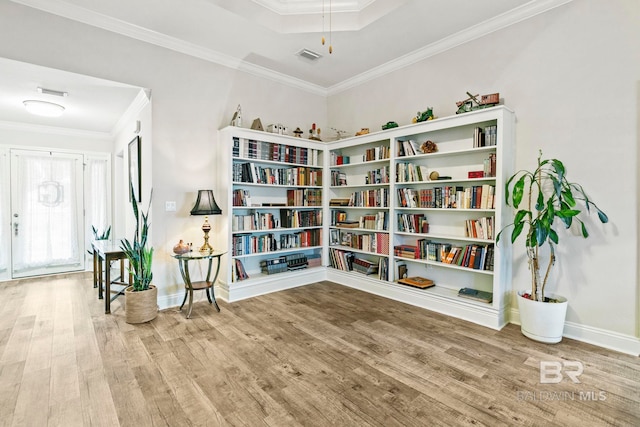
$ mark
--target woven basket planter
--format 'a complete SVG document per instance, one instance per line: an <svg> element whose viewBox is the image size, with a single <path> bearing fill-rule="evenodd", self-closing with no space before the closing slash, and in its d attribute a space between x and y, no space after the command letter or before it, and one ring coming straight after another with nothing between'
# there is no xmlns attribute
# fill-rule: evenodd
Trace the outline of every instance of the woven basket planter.
<svg viewBox="0 0 640 427"><path fill-rule="evenodd" d="M126 322L132 324L144 323L152 320L156 318L158 312L157 297L157 289L154 285L150 285L149 289L144 291L133 291L133 287L128 287L125 291L125 310Z"/></svg>

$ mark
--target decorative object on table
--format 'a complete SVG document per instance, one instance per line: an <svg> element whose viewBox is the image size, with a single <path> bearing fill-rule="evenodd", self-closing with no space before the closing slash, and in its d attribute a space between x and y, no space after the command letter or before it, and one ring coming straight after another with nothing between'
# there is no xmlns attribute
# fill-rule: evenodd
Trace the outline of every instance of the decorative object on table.
<svg viewBox="0 0 640 427"><path fill-rule="evenodd" d="M361 128L361 130L355 133L355 136L359 136L367 134L371 133L370 132L369 128Z"/></svg>
<svg viewBox="0 0 640 427"><path fill-rule="evenodd" d="M308 139L318 141L322 141L320 137L321 129L316 127L316 123L312 123L312 127L309 131L309 135Z"/></svg>
<svg viewBox="0 0 640 427"><path fill-rule="evenodd" d="M455 114L458 114L481 109L492 107L499 104L499 93L495 93L491 94L483 95L478 99L479 94L473 95L469 92L467 92L468 98L462 101L456 102L458 109Z"/></svg>
<svg viewBox="0 0 640 427"><path fill-rule="evenodd" d="M296 137L301 138L303 132L298 126L293 132L295 136Z"/></svg>
<svg viewBox="0 0 640 427"><path fill-rule="evenodd" d="M434 119L433 111L432 107L428 107L428 109L423 112L418 112L415 118L413 119L413 123L422 122Z"/></svg>
<svg viewBox="0 0 640 427"><path fill-rule="evenodd" d="M393 121L390 121L383 125L382 126L382 130L385 130L398 127L398 125L397 123Z"/></svg>
<svg viewBox="0 0 640 427"><path fill-rule="evenodd" d="M176 254L183 254L191 251L191 246L187 243L185 243L181 238L178 243L173 247L173 252Z"/></svg>
<svg viewBox="0 0 640 427"><path fill-rule="evenodd" d="M122 239L120 245L129 262L129 272L132 278L132 285L125 289L125 322L134 324L147 322L154 319L157 315L158 310L157 301L157 288L151 282L153 277L152 266L154 249L148 240L149 225L148 218L152 195L151 191L147 212L140 211L137 199L132 198L132 207L136 223L134 235L132 240Z"/></svg>
<svg viewBox="0 0 640 427"><path fill-rule="evenodd" d="M518 292L517 300L519 305L522 333L529 338L546 343L561 342L567 306L567 298L545 294L545 289L551 268L556 262L555 247L559 242L559 237L555 227L558 219L565 229L578 224L583 238L589 237L585 224L579 216L585 212L589 215L594 208L601 223L608 223L608 217L588 196L581 185L568 181L565 166L559 159L543 159L541 150L537 160L537 166L533 171L521 170L510 177L505 186L505 197L507 205L513 206L516 210L513 222L500 231L496 239L496 244L507 227L512 227L511 241L513 244L524 231L524 244L532 277L531 292ZM543 257L548 259L543 279L541 275L541 263ZM548 250L541 250L545 245ZM524 198L525 204L520 208ZM573 251L572 256L578 256Z"/></svg>
<svg viewBox="0 0 640 427"><path fill-rule="evenodd" d="M257 118L253 120L251 127L252 130L256 130L263 131L264 129L262 124L260 118Z"/></svg>
<svg viewBox="0 0 640 427"><path fill-rule="evenodd" d="M231 126L242 127L242 116L241 107L239 103L236 111L233 116L230 124Z"/></svg>
<svg viewBox="0 0 640 427"><path fill-rule="evenodd" d="M101 232L93 225L92 226L93 241L104 240L109 240L110 236L111 228L111 226L108 226L105 230ZM90 255L94 255L92 250L87 250L87 251Z"/></svg>
<svg viewBox="0 0 640 427"><path fill-rule="evenodd" d="M209 231L211 230L211 226L208 221L208 215L219 215L223 213L215 201L212 190L198 190L197 199L193 208L190 212L191 215L205 215L205 220L202 226L202 230L204 233L204 244L200 247L199 251L204 252L209 252L214 250L209 243Z"/></svg>
<svg viewBox="0 0 640 427"><path fill-rule="evenodd" d="M438 150L437 144L429 140L427 140L422 144L420 148L421 152L425 154L437 152Z"/></svg>
<svg viewBox="0 0 640 427"><path fill-rule="evenodd" d="M129 142L128 147L128 159L129 177L130 187L129 198L130 202L134 197L139 203L141 199L141 140L140 136L135 136L132 141Z"/></svg>
<svg viewBox="0 0 640 427"><path fill-rule="evenodd" d="M287 135L288 133L288 129L285 125L281 124L271 124L267 126L267 131L271 133L274 133L282 135Z"/></svg>

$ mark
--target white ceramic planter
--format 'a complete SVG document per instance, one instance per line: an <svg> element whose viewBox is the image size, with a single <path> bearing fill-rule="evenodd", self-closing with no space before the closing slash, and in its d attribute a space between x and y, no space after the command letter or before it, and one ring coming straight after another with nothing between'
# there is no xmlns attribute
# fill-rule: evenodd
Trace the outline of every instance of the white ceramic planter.
<svg viewBox="0 0 640 427"><path fill-rule="evenodd" d="M559 301L556 303L547 303L536 301L523 297L524 291L520 291L517 298L518 302L522 334L534 340L546 343L557 343L561 341L564 327L568 302L566 298L555 295L546 295Z"/></svg>

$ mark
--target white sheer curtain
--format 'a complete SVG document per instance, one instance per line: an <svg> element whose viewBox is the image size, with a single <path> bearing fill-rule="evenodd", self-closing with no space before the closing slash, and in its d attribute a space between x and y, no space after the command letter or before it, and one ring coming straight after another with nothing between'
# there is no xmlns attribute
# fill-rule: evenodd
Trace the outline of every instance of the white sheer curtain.
<svg viewBox="0 0 640 427"><path fill-rule="evenodd" d="M52 267L79 264L81 250L78 246L78 221L83 221L78 216L78 185L82 187L82 182L77 182L76 175L79 159L68 156L54 156L48 153L42 155L24 154L17 156L18 167L17 180L19 223L19 238L14 239L14 270L17 272L45 267Z"/></svg>
<svg viewBox="0 0 640 427"><path fill-rule="evenodd" d="M10 243L10 205L9 192L10 186L9 163L8 150L0 149L0 279L5 279L9 277L8 270Z"/></svg>
<svg viewBox="0 0 640 427"><path fill-rule="evenodd" d="M110 177L110 161L108 157L102 156L98 157L88 156L86 163L85 185L86 230L85 234L87 238L87 247L90 248L90 243L93 238L92 225L101 234L105 232L107 228L111 226L109 211L110 189L109 181Z"/></svg>

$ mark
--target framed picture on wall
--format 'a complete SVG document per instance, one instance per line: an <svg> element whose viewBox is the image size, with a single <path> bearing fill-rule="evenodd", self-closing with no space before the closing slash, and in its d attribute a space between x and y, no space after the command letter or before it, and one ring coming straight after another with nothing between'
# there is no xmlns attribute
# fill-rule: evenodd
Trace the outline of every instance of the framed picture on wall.
<svg viewBox="0 0 640 427"><path fill-rule="evenodd" d="M134 196L138 202L141 202L141 140L139 136L136 136L128 145L129 174L130 190L129 200L132 201Z"/></svg>

